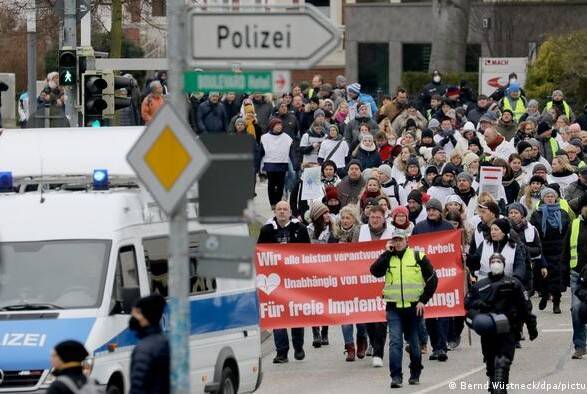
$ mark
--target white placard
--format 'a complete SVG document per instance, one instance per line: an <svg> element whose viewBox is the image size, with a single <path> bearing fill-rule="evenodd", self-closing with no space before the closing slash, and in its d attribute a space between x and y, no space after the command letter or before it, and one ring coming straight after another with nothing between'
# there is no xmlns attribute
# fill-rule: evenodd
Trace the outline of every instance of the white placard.
<svg viewBox="0 0 587 394"><path fill-rule="evenodd" d="M493 195L496 200L499 200L499 189L502 184L503 170L501 167L486 166L482 166L480 169L480 182L479 193L488 192Z"/></svg>
<svg viewBox="0 0 587 394"><path fill-rule="evenodd" d="M321 167L311 167L304 170L301 177L303 182L302 189L302 193L301 200L307 200L321 199L324 195L321 179Z"/></svg>

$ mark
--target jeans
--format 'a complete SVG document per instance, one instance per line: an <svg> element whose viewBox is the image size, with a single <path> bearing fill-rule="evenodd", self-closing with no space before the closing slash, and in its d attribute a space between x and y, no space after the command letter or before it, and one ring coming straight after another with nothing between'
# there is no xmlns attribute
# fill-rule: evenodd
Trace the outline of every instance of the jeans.
<svg viewBox="0 0 587 394"><path fill-rule="evenodd" d="M291 160L290 160L288 164L288 169L286 174L285 183L285 188L286 192L291 193L291 192L298 182L299 180L297 172L294 169Z"/></svg>
<svg viewBox="0 0 587 394"><path fill-rule="evenodd" d="M287 355L289 348L289 339L287 329L274 329L273 332L274 341L276 349L277 354ZM304 328L291 328L292 343L294 350L298 350L303 348L304 340Z"/></svg>
<svg viewBox="0 0 587 394"><path fill-rule="evenodd" d="M447 352L447 344L448 326L449 318L430 318L426 320L426 325L433 351L442 351Z"/></svg>
<svg viewBox="0 0 587 394"><path fill-rule="evenodd" d="M579 279L579 275L576 271L572 270L571 271L570 283L572 295L571 308L573 331L573 343L575 347L575 350L584 350L587 348L586 337L586 325L581 320L578 315L581 302L575 294L575 291L580 287Z"/></svg>
<svg viewBox="0 0 587 394"><path fill-rule="evenodd" d="M428 342L428 335L426 327L425 320L421 317L419 317L418 326L418 332L420 343L422 346L427 344Z"/></svg>
<svg viewBox="0 0 587 394"><path fill-rule="evenodd" d="M345 345L354 344L355 342L353 333L354 329L352 323L347 325L342 325L341 327L345 344ZM364 324L356 324L357 332L357 338L362 337L367 338L366 325Z"/></svg>
<svg viewBox="0 0 587 394"><path fill-rule="evenodd" d="M376 322L374 323L366 323L367 332L368 332L369 341L373 349L373 357L383 358L384 354L384 350L387 334L387 323L383 322Z"/></svg>
<svg viewBox="0 0 587 394"><path fill-rule="evenodd" d="M395 378L402 377L403 337L405 337L410 347L410 373L411 377L419 377L423 367L421 363L421 346L419 338L419 322L421 319L417 316L415 307L409 308L398 308L387 311L387 321L390 339L389 344L389 359L390 377Z"/></svg>

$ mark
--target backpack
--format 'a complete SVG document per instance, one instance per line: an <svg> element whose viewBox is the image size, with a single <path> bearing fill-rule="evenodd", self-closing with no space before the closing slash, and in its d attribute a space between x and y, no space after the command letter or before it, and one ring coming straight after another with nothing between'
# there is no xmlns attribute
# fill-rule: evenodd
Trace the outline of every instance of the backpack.
<svg viewBox="0 0 587 394"><path fill-rule="evenodd" d="M79 387L77 385L70 377L66 376L59 376L56 380L62 383L70 390L72 394L104 394L105 390L100 386L96 382L94 379L88 378L86 382L83 386Z"/></svg>

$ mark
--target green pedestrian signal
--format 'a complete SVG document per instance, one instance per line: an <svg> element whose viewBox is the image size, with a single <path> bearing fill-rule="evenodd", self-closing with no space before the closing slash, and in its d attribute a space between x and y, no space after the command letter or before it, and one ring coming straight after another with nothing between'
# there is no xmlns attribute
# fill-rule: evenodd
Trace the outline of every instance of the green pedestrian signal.
<svg viewBox="0 0 587 394"><path fill-rule="evenodd" d="M60 85L65 86L71 86L77 84L77 62L76 51L72 49L63 49L59 51L59 71Z"/></svg>

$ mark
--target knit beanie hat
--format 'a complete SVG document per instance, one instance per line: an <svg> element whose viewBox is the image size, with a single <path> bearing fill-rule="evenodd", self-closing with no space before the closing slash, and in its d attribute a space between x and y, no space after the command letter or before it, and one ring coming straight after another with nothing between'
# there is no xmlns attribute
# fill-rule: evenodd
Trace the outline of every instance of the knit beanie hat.
<svg viewBox="0 0 587 394"><path fill-rule="evenodd" d="M84 346L80 342L73 340L67 340L57 344L54 348L55 352L64 363L73 362L82 362L88 355L88 353Z"/></svg>
<svg viewBox="0 0 587 394"><path fill-rule="evenodd" d="M496 225L505 235L509 234L511 227L510 221L504 218L497 218L492 224L492 225Z"/></svg>
<svg viewBox="0 0 587 394"><path fill-rule="evenodd" d="M507 209L508 215L511 210L515 210L519 212L520 212L523 217L527 216L527 209L521 203L515 202L507 206Z"/></svg>
<svg viewBox="0 0 587 394"><path fill-rule="evenodd" d="M390 179L392 178L392 167L387 164L383 164L378 167L378 171L384 174Z"/></svg>
<svg viewBox="0 0 587 394"><path fill-rule="evenodd" d="M408 203L410 200L414 200L416 202L421 205L422 203L422 193L417 189L413 189L408 195L407 199Z"/></svg>
<svg viewBox="0 0 587 394"><path fill-rule="evenodd" d="M469 121L467 121L463 127L462 129L463 133L467 132L468 131L475 131L475 127L473 123Z"/></svg>
<svg viewBox="0 0 587 394"><path fill-rule="evenodd" d="M556 197L554 198L558 198L558 194L554 189L549 187L546 187L542 189L540 195L542 201L544 201L544 199L548 194L552 194Z"/></svg>
<svg viewBox="0 0 587 394"><path fill-rule="evenodd" d="M329 211L328 207L324 204L320 202L315 202L311 205L310 210L310 217L312 221L314 221L318 219L326 213L330 212Z"/></svg>
<svg viewBox="0 0 587 394"><path fill-rule="evenodd" d="M428 124L428 128L431 129L440 127L440 122L435 118L434 118L430 120Z"/></svg>
<svg viewBox="0 0 587 394"><path fill-rule="evenodd" d="M435 209L439 211L440 212L442 212L442 205L440 201L439 200L435 198L431 198L426 204L426 209Z"/></svg>
<svg viewBox="0 0 587 394"><path fill-rule="evenodd" d="M407 217L409 216L409 212L407 208L402 206L397 206L397 207L393 209L391 214L392 220L396 220L395 219L398 214L403 214Z"/></svg>
<svg viewBox="0 0 587 394"><path fill-rule="evenodd" d="M318 118L319 116L323 116L323 117L325 116L325 112L321 109L316 109L314 112L314 119Z"/></svg>
<svg viewBox="0 0 587 394"><path fill-rule="evenodd" d="M135 307L141 310L142 315L148 320L151 325L158 325L160 321L163 314L166 303L165 298L158 294L153 294L142 298L137 301Z"/></svg>
<svg viewBox="0 0 587 394"><path fill-rule="evenodd" d="M424 129L421 134L421 138L430 137L428 138L433 138L433 131L429 129Z"/></svg>
<svg viewBox="0 0 587 394"><path fill-rule="evenodd" d="M325 201L327 202L330 200L339 200L338 191L338 189L337 188L333 186L328 186L330 187L326 187L325 192Z"/></svg>
<svg viewBox="0 0 587 394"><path fill-rule="evenodd" d="M551 126L546 122L544 121L540 121L537 128L537 135L539 135L550 130L551 130Z"/></svg>
<svg viewBox="0 0 587 394"><path fill-rule="evenodd" d="M420 164L416 156L410 156L407 162L407 166L411 166L412 165L420 167L419 166Z"/></svg>
<svg viewBox="0 0 587 394"><path fill-rule="evenodd" d="M354 165L358 166L361 171L362 171L362 169L361 162L359 160L353 159L354 160L350 160L347 166L347 171L349 170L350 166Z"/></svg>
<svg viewBox="0 0 587 394"><path fill-rule="evenodd" d="M431 173L439 174L438 168L432 164L425 169L425 175L429 175Z"/></svg>
<svg viewBox="0 0 587 394"><path fill-rule="evenodd" d="M517 148L518 154L520 154L529 148L532 148L532 145L528 142L526 141L522 141L518 143Z"/></svg>
<svg viewBox="0 0 587 394"><path fill-rule="evenodd" d="M435 156L439 151L443 151L444 153L444 149L443 148L439 146L435 146L432 150L432 156Z"/></svg>
<svg viewBox="0 0 587 394"><path fill-rule="evenodd" d="M466 180L471 185L473 182L473 178L469 173L465 172L462 172L457 175L456 180L458 181L462 179Z"/></svg>
<svg viewBox="0 0 587 394"><path fill-rule="evenodd" d="M457 195L455 194L451 194L453 195L448 195L445 200L445 205L452 202L458 203L459 205L464 206L465 204L463 200Z"/></svg>
<svg viewBox="0 0 587 394"><path fill-rule="evenodd" d="M450 163L445 164L442 171L442 175L449 173L451 173L456 176L459 172L459 169L453 164L449 162Z"/></svg>
<svg viewBox="0 0 587 394"><path fill-rule="evenodd" d="M360 94L361 86L360 84L355 82L347 86L347 92L352 93L359 95Z"/></svg>
<svg viewBox="0 0 587 394"><path fill-rule="evenodd" d="M536 172L541 171L547 172L546 166L540 163L536 164L535 164L532 170L532 174L536 174Z"/></svg>
<svg viewBox="0 0 587 394"><path fill-rule="evenodd" d="M545 179L541 176L537 175L533 175L529 180L529 184L534 183L532 182L537 182L542 184L542 185L546 184L546 183Z"/></svg>

